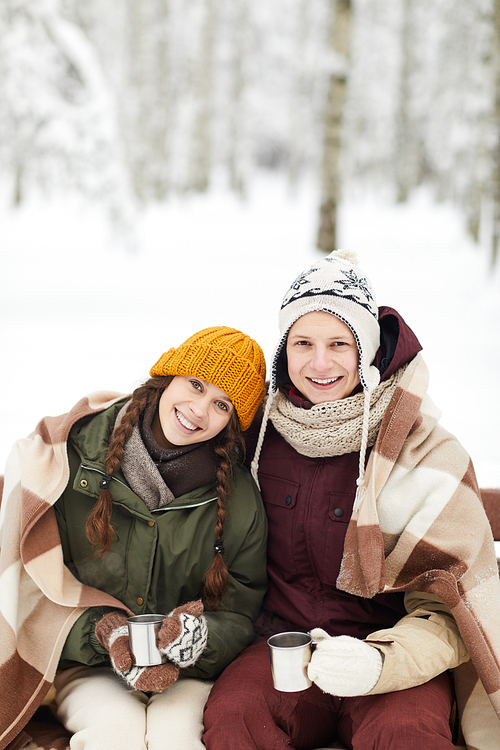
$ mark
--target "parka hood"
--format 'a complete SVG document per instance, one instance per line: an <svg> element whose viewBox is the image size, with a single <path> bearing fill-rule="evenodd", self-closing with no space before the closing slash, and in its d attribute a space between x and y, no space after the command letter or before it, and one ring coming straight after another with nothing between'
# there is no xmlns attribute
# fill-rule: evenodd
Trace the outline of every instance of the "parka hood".
<svg viewBox="0 0 500 750"><path fill-rule="evenodd" d="M379 307L379 323L381 331L381 344L376 356L375 362L381 374L381 380L385 380L392 376L399 368L414 359L422 347L415 334L396 310L389 307Z"/></svg>
<svg viewBox="0 0 500 750"><path fill-rule="evenodd" d="M400 367L413 360L422 347L416 336L400 314L391 307L384 306L379 308L380 338L381 342L375 358L375 364L381 373L381 380L385 380L392 376ZM306 408L310 406L294 388L289 389L289 383L286 353L285 345L281 351L277 365L277 379L278 387L286 387L286 395L295 405ZM354 392L361 392L362 388L360 384Z"/></svg>

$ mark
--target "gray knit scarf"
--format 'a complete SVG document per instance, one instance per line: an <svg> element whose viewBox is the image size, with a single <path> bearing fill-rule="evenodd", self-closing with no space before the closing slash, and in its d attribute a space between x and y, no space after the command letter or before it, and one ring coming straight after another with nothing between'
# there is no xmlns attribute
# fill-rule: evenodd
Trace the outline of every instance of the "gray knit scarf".
<svg viewBox="0 0 500 750"><path fill-rule="evenodd" d="M135 425L131 436L124 446L124 456L121 462L121 469L130 487L143 501L150 511L165 507L175 498L186 492L214 481L217 467L216 458L211 444L207 442L168 449L158 446L151 431L151 423L154 410L148 410L144 415L143 428L144 436L139 425ZM128 403L120 410L115 423L115 430L125 413ZM158 466L153 457L158 458Z"/></svg>

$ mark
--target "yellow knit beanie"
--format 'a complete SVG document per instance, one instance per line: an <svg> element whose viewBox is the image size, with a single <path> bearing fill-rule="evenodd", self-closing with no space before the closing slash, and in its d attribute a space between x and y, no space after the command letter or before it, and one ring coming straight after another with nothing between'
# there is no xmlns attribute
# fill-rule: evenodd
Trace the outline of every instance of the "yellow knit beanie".
<svg viewBox="0 0 500 750"><path fill-rule="evenodd" d="M235 408L243 431L249 427L265 395L265 361L263 351L256 341L236 329L220 326L207 328L193 335L177 348L171 348L162 355L150 371L151 376L181 375L198 377L217 386L229 396Z"/></svg>

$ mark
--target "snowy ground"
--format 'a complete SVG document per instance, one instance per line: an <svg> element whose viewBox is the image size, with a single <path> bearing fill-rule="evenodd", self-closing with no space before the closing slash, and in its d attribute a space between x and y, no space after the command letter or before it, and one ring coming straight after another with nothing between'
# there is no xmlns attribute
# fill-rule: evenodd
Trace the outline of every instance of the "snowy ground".
<svg viewBox="0 0 500 750"><path fill-rule="evenodd" d="M63 413L82 395L101 388L127 392L148 376L148 370L163 351L182 342L190 333L210 325L228 325L240 328L260 341L269 360L277 337L277 314L281 297L297 274L322 255L314 248L317 197L313 189L305 187L292 198L278 178L260 179L246 204L220 190L205 197L192 197L151 208L137 218L137 252L125 252L116 244L99 210L66 199L47 203L33 201L16 212L0 209L0 351L2 355L0 417L0 467L4 466L12 441L30 432L41 415ZM466 237L458 214L447 206L435 205L424 194L407 206L395 207L373 199L347 199L341 214L339 246L354 250L374 283L379 303L397 307L420 338L431 374L430 395L443 411L442 423L460 439L473 458L481 487L500 487L500 274L490 272L485 252Z"/></svg>

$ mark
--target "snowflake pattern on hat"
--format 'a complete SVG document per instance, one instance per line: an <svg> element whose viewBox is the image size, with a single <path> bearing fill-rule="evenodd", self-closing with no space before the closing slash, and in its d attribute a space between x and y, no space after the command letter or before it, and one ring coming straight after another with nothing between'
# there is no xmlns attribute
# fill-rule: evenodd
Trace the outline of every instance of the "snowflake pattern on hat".
<svg viewBox="0 0 500 750"><path fill-rule="evenodd" d="M291 285L282 302L281 310L298 298L303 299L317 296L330 297L342 297L360 305L370 312L377 319L377 307L367 279L364 275L359 274L353 267L347 268L341 268L339 260L327 257L319 265L313 266L300 274ZM319 279L315 281L315 277L324 273L321 267L326 262L338 265L339 277L335 279L329 278L329 287L322 284L318 285Z"/></svg>

